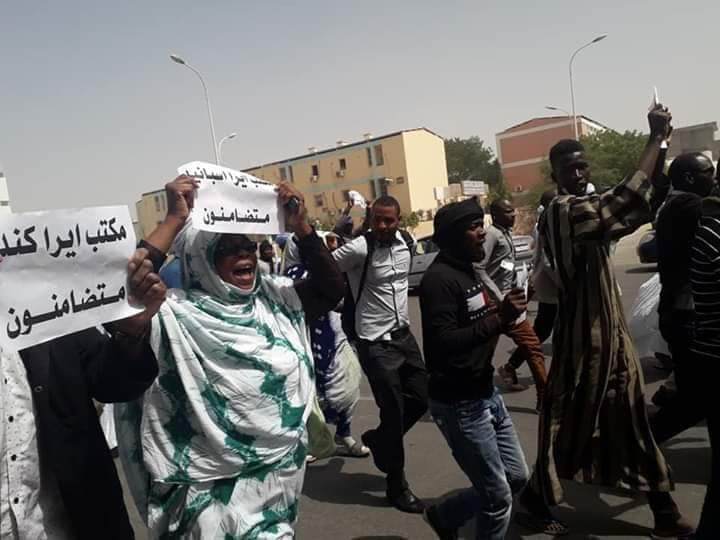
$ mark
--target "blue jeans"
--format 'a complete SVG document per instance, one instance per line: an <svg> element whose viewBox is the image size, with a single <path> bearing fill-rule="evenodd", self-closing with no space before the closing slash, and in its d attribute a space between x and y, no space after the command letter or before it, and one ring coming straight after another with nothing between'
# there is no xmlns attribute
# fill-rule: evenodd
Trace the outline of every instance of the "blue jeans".
<svg viewBox="0 0 720 540"><path fill-rule="evenodd" d="M430 411L435 422L446 439L458 464L472 483L472 487L466 489L442 502L438 507L438 514L441 525L450 528L459 528L475 515L477 520L477 539L504 539L510 520L513 496L524 489L528 479L528 470L519 440L502 398L495 388L491 398L446 404L430 400Z"/></svg>

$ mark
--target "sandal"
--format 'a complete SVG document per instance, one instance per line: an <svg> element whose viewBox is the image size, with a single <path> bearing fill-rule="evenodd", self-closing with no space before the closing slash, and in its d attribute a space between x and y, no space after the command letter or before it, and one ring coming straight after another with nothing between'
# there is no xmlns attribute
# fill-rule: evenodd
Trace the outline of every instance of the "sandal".
<svg viewBox="0 0 720 540"><path fill-rule="evenodd" d="M568 534L569 530L568 526L559 520L551 516L545 517L540 517L534 516L528 513L521 512L517 512L515 516L515 521L520 525L528 529L542 532L547 535L556 536L564 536Z"/></svg>
<svg viewBox="0 0 720 540"><path fill-rule="evenodd" d="M356 441L351 447L342 442L337 442L337 449L336 454L341 456L363 458L370 456L370 449L361 443Z"/></svg>

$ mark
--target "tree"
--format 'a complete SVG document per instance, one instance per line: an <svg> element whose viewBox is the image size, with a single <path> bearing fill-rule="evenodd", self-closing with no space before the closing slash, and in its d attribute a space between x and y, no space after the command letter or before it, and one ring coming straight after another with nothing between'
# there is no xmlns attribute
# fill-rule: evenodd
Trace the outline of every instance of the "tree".
<svg viewBox="0 0 720 540"><path fill-rule="evenodd" d="M596 187L598 191L602 191L617 184L626 176L633 173L637 168L639 158L645 146L648 137L637 131L626 131L622 133L606 130L581 138L581 142L585 148L585 153L591 168L591 181Z"/></svg>
<svg viewBox="0 0 720 540"><path fill-rule="evenodd" d="M502 199L511 200L514 198L501 175L499 179L494 185L489 187L488 201L491 202Z"/></svg>
<svg viewBox="0 0 720 540"><path fill-rule="evenodd" d="M502 178L500 165L492 150L476 135L465 139L455 138L445 140L445 149L449 183L459 183L466 180L483 181L491 188L498 186L501 182Z"/></svg>
<svg viewBox="0 0 720 540"><path fill-rule="evenodd" d="M406 215L401 215L400 224L401 228L406 229L414 230L420 223L420 219L418 215L414 210L410 214Z"/></svg>

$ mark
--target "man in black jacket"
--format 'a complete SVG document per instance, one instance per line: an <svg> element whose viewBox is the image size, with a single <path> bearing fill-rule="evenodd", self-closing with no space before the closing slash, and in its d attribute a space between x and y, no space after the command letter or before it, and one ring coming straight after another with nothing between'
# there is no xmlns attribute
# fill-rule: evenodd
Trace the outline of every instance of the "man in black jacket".
<svg viewBox="0 0 720 540"><path fill-rule="evenodd" d="M475 279L472 263L483 259L483 211L474 198L462 202L449 204L439 210L434 221L434 239L441 251L425 274L420 286L420 299L423 324L424 349L429 375L429 405L434 420L445 437L457 462L471 481L473 486L426 510L426 520L441 539L457 539L457 529L472 517L477 515L477 530L484 531L485 538L500 540L505 537L510 518L513 496L521 491L527 482L528 471L515 429L501 397L494 385L492 359L499 335L512 326L526 307L524 292L514 288L507 294L499 307L492 303L481 282Z"/></svg>
<svg viewBox="0 0 720 540"><path fill-rule="evenodd" d="M693 152L680 155L674 159L669 168L668 175L672 183L672 190L659 211L656 224L656 238L658 253L658 267L662 286L659 305L659 327L662 336L668 344L673 360L678 393L651 418L651 426L656 442L662 443L705 418L703 408L696 402L692 382L706 375L702 373L694 373L688 359L693 357L689 350L693 334L695 311L690 276L692 245L700 221L702 201L717 188L712 161L702 153Z"/></svg>
<svg viewBox="0 0 720 540"><path fill-rule="evenodd" d="M149 386L157 374L157 364L148 340L150 320L165 299L165 287L154 271L165 256L148 245L136 251L128 265L130 295L146 309L140 315L105 325L105 332L92 328L56 339L24 350L17 354L3 352L0 358L0 413L4 417L0 429L0 525L3 538L40 538L125 539L134 537L123 500L122 489L93 404L93 399L103 402L122 402L137 399Z"/></svg>

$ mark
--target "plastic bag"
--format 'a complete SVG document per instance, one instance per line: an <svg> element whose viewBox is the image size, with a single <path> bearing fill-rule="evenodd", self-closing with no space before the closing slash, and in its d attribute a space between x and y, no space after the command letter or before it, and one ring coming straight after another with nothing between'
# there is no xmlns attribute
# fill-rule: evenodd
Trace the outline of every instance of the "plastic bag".
<svg viewBox="0 0 720 540"><path fill-rule="evenodd" d="M637 352L641 358L653 356L657 352L667 352L667 346L660 336L659 327L658 305L660 297L661 285L659 275L657 273L641 285L632 308L629 323L629 328L634 341Z"/></svg>
<svg viewBox="0 0 720 540"><path fill-rule="evenodd" d="M308 454L320 459L326 458L335 454L336 450L336 446L332 432L326 422L318 401L316 396L314 397L311 411L306 424L308 435Z"/></svg>

